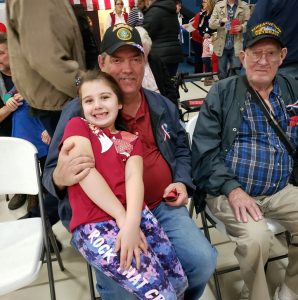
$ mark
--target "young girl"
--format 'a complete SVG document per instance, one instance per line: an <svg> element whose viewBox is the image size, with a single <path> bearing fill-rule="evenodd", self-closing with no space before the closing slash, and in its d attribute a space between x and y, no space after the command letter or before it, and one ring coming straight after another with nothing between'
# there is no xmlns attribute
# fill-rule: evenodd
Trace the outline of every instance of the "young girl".
<svg viewBox="0 0 298 300"><path fill-rule="evenodd" d="M141 143L137 136L125 131L118 131L115 124L118 112L122 107L121 101L122 97L120 88L112 77L105 73L88 72L81 80L79 92L84 118L76 117L70 120L65 129L61 144L67 146L74 146L69 155L75 156L79 154L94 156L95 165L86 177L77 184L68 188L69 199L72 210L72 218L70 224L70 228L72 232L72 244L94 268L112 278L127 290L135 295L140 299L183 299L183 293L187 286L187 280L173 248L164 232L151 212L143 204L144 190L142 176L143 171L142 150Z"/></svg>

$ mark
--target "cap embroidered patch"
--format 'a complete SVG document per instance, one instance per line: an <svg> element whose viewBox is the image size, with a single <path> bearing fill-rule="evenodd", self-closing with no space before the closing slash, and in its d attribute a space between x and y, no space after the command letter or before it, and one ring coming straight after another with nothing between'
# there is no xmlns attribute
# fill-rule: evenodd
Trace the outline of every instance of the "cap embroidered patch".
<svg viewBox="0 0 298 300"><path fill-rule="evenodd" d="M264 34L271 34L277 36L277 37L280 36L281 32L281 30L278 26L273 23L269 22L266 22L259 24L252 28L251 31L255 36L258 36Z"/></svg>
<svg viewBox="0 0 298 300"><path fill-rule="evenodd" d="M268 22L263 22L247 30L246 43L244 48L250 47L259 41L260 41L266 38L272 39L276 40L283 48L282 35L282 31L277 25L272 22L266 21Z"/></svg>
<svg viewBox="0 0 298 300"><path fill-rule="evenodd" d="M117 32L117 37L121 40L122 40L126 41L131 39L132 38L131 31L127 30L129 29L124 28L120 28Z"/></svg>

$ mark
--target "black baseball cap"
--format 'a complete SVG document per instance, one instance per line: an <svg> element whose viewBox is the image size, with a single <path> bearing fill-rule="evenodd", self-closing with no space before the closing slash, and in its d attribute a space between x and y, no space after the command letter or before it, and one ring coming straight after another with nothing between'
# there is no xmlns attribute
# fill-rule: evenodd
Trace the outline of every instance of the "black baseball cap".
<svg viewBox="0 0 298 300"><path fill-rule="evenodd" d="M117 49L125 45L129 45L135 47L141 51L143 53L145 52L144 51L140 36L138 31L133 27L129 26L130 25L120 23L108 28L105 33L103 39L101 43L100 50L101 53L105 52L110 55L114 53Z"/></svg>
<svg viewBox="0 0 298 300"><path fill-rule="evenodd" d="M246 43L245 48L251 47L252 46L256 43L263 39L268 38L276 40L281 46L282 47L284 46L282 40L282 31L277 25L272 22L264 22L259 24L258 24L251 28L247 30Z"/></svg>

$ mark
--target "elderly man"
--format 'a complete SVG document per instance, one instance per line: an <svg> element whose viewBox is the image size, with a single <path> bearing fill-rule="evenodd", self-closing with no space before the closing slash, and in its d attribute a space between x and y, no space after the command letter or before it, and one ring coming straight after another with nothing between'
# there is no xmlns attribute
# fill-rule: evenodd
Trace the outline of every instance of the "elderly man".
<svg viewBox="0 0 298 300"><path fill-rule="evenodd" d="M240 59L246 69L247 79L240 77L234 77L221 81L210 90L205 103L200 112L193 138L192 160L194 179L198 189L207 193L206 202L213 214L225 224L230 239L236 243L235 255L239 261L241 273L250 293L249 299L270 299L264 271L264 265L268 258L273 235L267 227L264 217L276 219L291 233L292 243L289 247L289 260L284 283L276 290L275 299L298 299L298 214L297 187L289 183L293 166L293 158L265 115L260 101L265 102L268 111L276 120L289 138L296 150L298 145L297 106L298 85L293 78L275 76L287 53L287 49L283 47L280 28L269 21L258 25L248 31L246 49L240 53Z"/></svg>
<svg viewBox="0 0 298 300"><path fill-rule="evenodd" d="M136 29L124 24L118 24L106 31L101 46L101 54L99 58L99 65L102 70L112 75L118 83L123 93L123 108L121 116L127 129L139 136L143 145L144 155L144 171L145 201L166 232L176 251L177 255L188 278L189 287L185 294L185 299L198 299L202 294L208 280L214 271L216 260L216 250L211 246L191 219L185 206L188 198L188 189L191 193L193 186L191 176L190 154L187 144L185 133L179 122L179 115L175 106L166 98L154 92L141 88L144 72L145 61L140 37ZM78 183L89 171L93 164L89 157L78 157L72 160L66 155L70 149L62 148L58 157L58 145L62 137L65 125L69 119L80 114L80 104L78 99L72 101L64 108L52 142L44 175L44 183L48 191L60 199L59 212L62 221L67 228L71 217L71 213L64 187ZM136 299L133 295L129 294L114 282L100 272L96 271L99 291L103 299ZM176 188L177 196L173 202L167 202L163 201L166 195Z"/></svg>

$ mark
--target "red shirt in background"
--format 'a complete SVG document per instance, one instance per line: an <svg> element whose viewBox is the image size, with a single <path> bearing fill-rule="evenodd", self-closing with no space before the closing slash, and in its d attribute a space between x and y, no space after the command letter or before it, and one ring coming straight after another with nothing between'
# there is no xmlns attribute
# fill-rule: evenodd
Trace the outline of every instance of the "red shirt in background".
<svg viewBox="0 0 298 300"><path fill-rule="evenodd" d="M157 147L153 133L149 109L148 104L143 93L142 94L142 101L139 109L134 117L128 115L122 112L121 115L129 131L138 136L142 143L143 149L144 171L145 202L147 206L151 209L157 206L162 201L165 188L172 183L172 176L170 168Z"/></svg>

